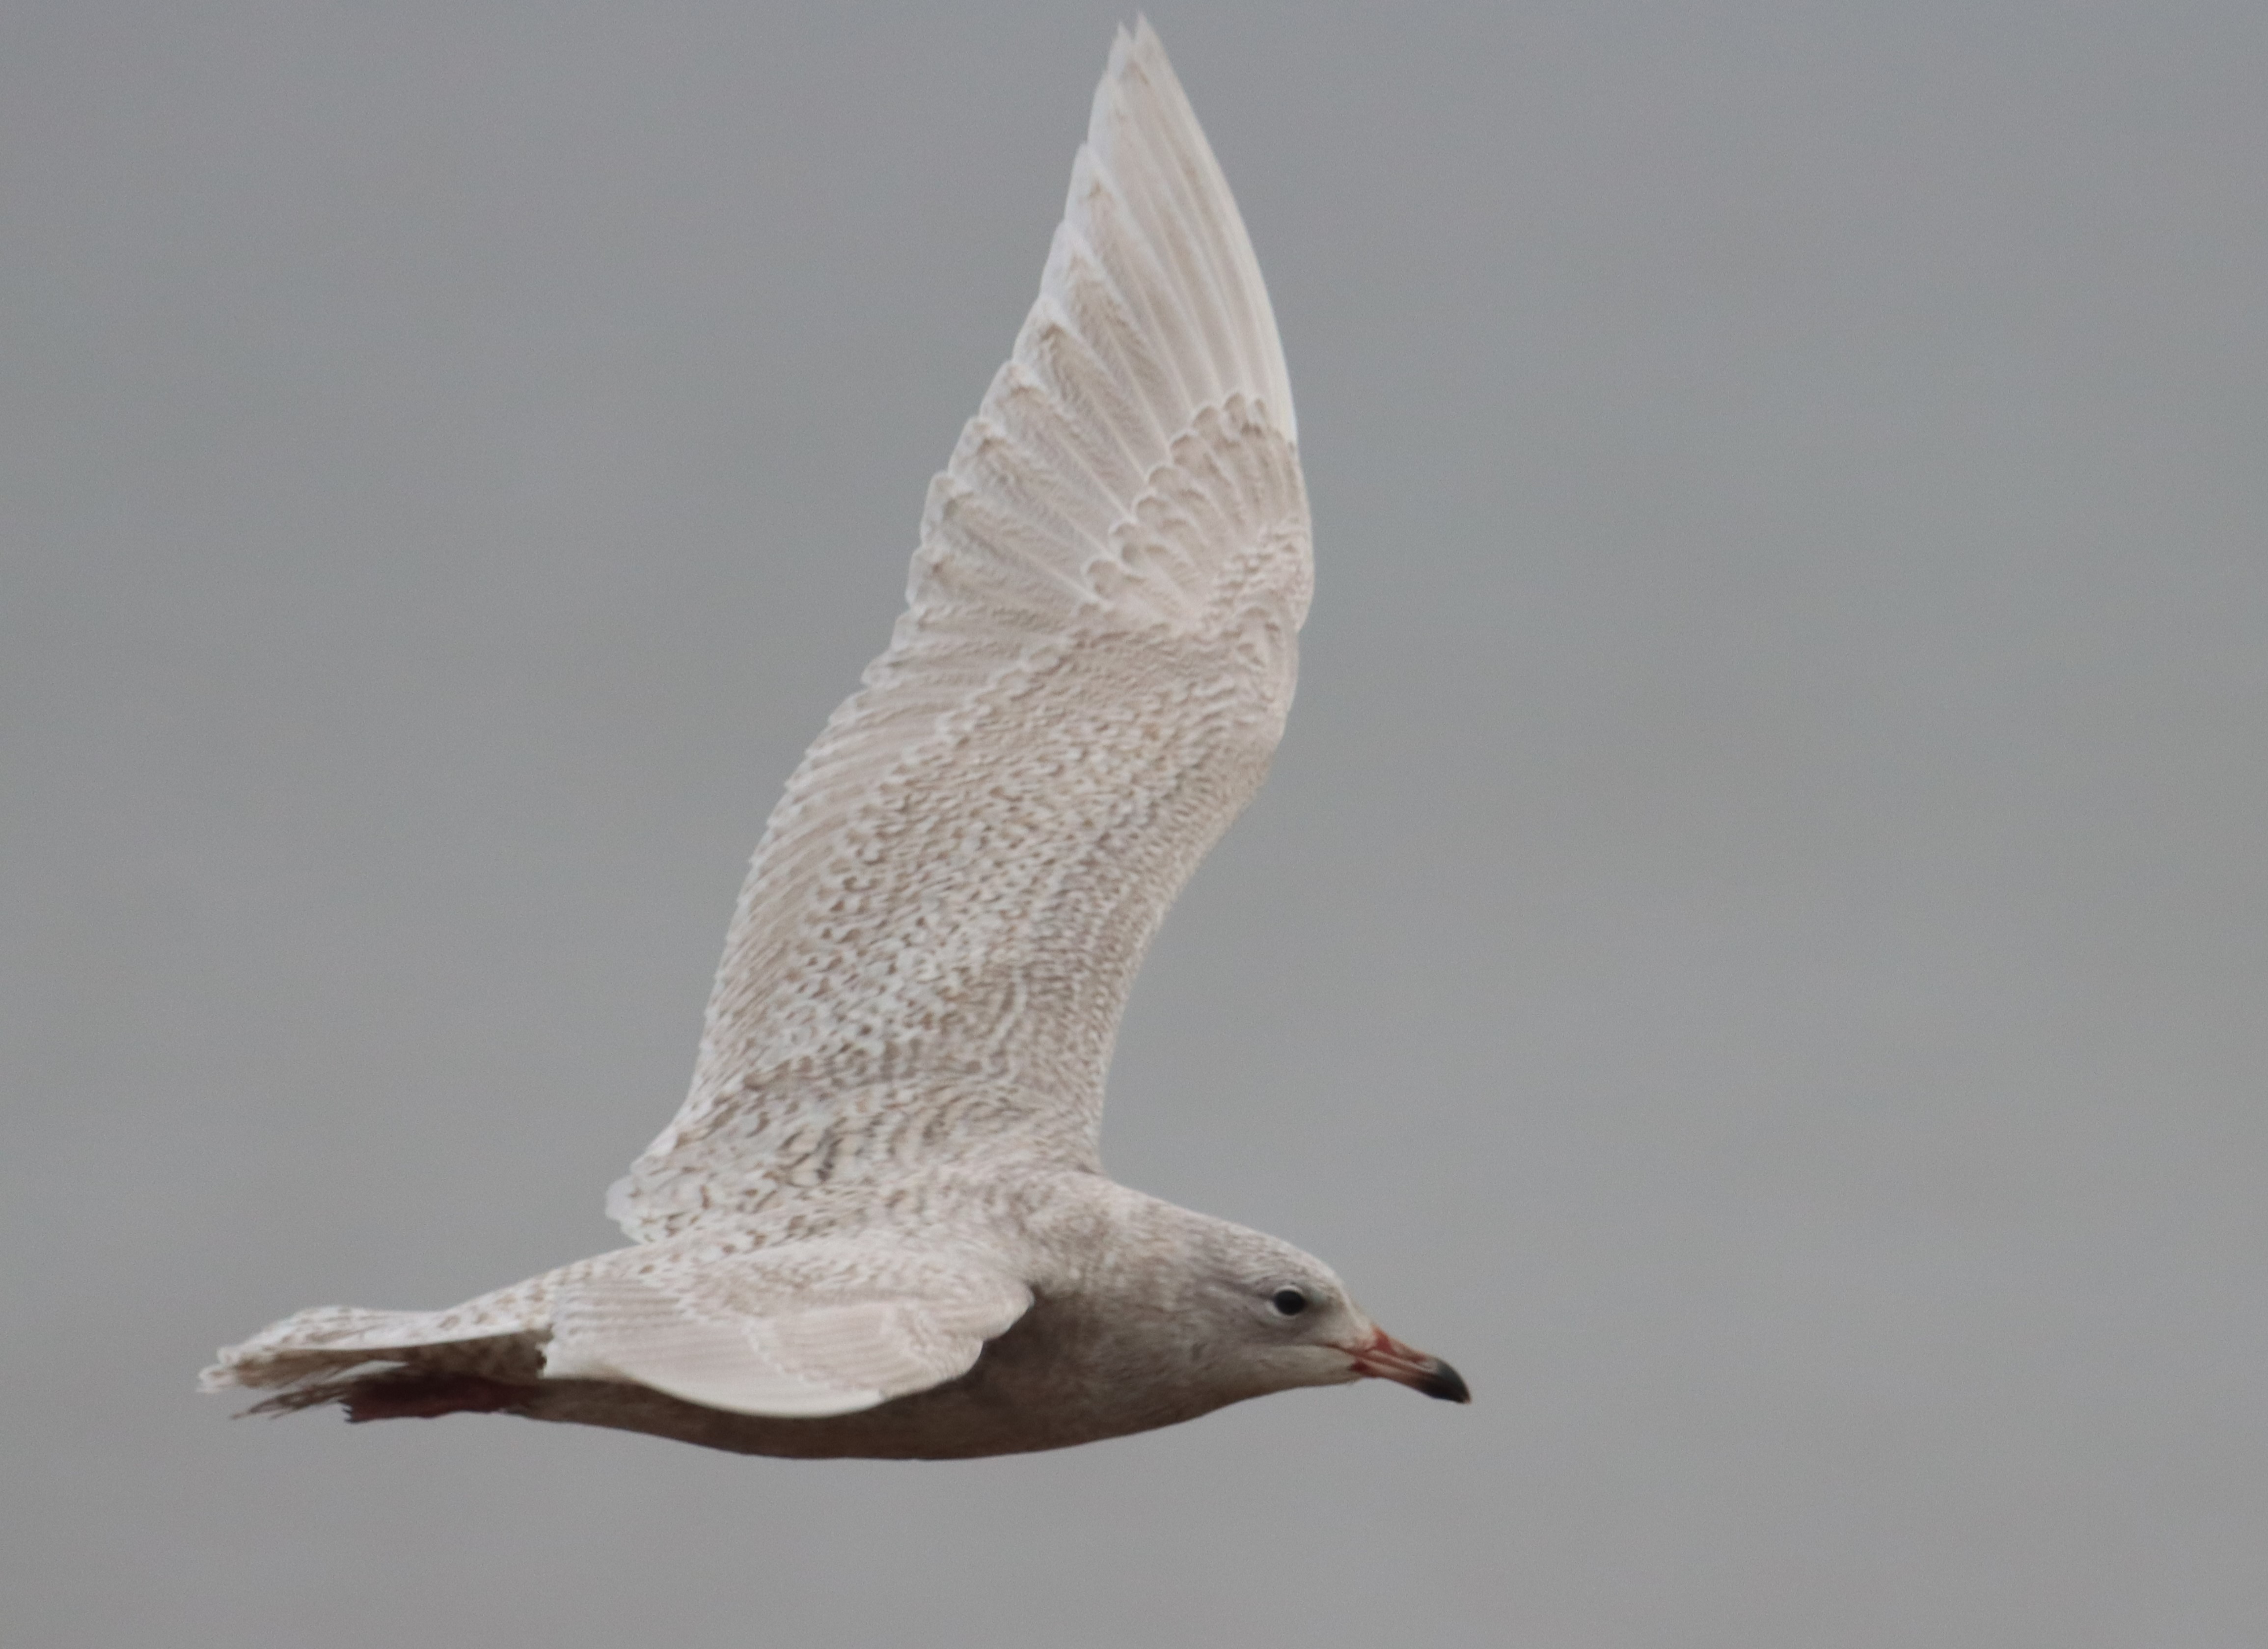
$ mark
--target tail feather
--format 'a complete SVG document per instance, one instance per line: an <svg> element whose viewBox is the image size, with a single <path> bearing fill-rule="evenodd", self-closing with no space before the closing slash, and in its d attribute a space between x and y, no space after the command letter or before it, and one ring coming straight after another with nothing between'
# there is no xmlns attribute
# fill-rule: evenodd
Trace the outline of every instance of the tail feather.
<svg viewBox="0 0 2268 1649"><path fill-rule="evenodd" d="M522 1387L541 1378L543 1348L550 1337L549 1278L541 1278L439 1312L390 1311L331 1306L302 1311L218 1353L218 1360L202 1373L201 1388L214 1392L241 1388L274 1391L254 1412L284 1412L345 1398L351 1391L396 1373L455 1377Z"/></svg>

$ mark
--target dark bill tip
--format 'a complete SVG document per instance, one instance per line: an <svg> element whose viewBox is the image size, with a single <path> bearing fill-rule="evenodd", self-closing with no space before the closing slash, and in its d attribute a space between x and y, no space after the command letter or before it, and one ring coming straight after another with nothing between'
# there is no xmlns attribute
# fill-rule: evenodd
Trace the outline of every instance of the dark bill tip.
<svg viewBox="0 0 2268 1649"><path fill-rule="evenodd" d="M1458 1372L1445 1361L1434 1358L1432 1368L1418 1381L1414 1382L1414 1388L1432 1398L1461 1403L1469 1403L1471 1397L1467 1383Z"/></svg>

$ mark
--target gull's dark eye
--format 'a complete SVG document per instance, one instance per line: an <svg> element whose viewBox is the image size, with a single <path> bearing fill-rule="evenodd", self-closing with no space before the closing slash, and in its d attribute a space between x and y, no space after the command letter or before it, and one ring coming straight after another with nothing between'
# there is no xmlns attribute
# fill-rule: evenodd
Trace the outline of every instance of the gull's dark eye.
<svg viewBox="0 0 2268 1649"><path fill-rule="evenodd" d="M1307 1295L1300 1288L1286 1286L1275 1292L1269 1301L1274 1311L1285 1317L1295 1316L1305 1311L1310 1304Z"/></svg>

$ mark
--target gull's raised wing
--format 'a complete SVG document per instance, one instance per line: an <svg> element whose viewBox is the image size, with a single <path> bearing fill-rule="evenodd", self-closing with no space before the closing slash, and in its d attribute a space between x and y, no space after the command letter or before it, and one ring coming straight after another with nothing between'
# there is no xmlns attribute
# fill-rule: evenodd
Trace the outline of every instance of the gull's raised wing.
<svg viewBox="0 0 2268 1649"><path fill-rule="evenodd" d="M1292 696L1296 638L1311 589L1308 519L1282 349L1257 264L1227 186L1154 34L1145 23L1116 42L1034 309L929 497L903 614L890 644L808 752L772 815L734 913L688 1102L608 1199L632 1236L648 1240L830 1182L871 1182L993 1149L1092 1165L1106 1067L1132 975L1165 911L1203 855L1260 786Z"/></svg>

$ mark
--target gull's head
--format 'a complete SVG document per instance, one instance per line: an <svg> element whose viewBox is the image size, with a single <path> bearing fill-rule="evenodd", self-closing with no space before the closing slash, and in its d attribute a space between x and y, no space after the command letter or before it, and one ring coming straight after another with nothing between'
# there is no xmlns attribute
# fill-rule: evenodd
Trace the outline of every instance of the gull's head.
<svg viewBox="0 0 2268 1649"><path fill-rule="evenodd" d="M1223 1380L1250 1386L1249 1395L1375 1378L1395 1380L1432 1397L1460 1402L1471 1401L1464 1380L1444 1360L1415 1350L1385 1333L1355 1303L1330 1268L1286 1242L1225 1222L1211 1220L1197 1250L1185 1309L1201 1320L1200 1353Z"/></svg>

